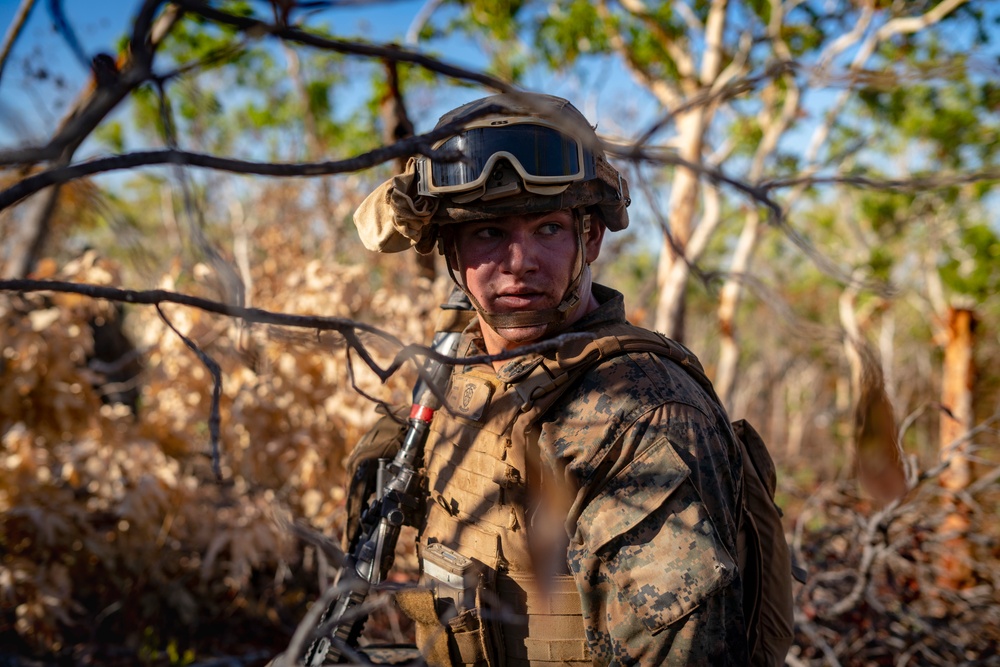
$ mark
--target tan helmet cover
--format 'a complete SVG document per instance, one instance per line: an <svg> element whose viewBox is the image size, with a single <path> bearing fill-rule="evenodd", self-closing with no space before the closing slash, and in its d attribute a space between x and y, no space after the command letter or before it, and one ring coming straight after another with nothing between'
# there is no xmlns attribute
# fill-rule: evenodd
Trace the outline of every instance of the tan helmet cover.
<svg viewBox="0 0 1000 667"><path fill-rule="evenodd" d="M383 183L364 200L353 216L361 239L367 249L384 253L399 252L412 247L424 255L433 250L440 225L574 208L592 208L610 231L619 231L628 226L627 206L630 202L627 183L607 160L592 129L582 114L566 100L542 94L514 93L492 96L467 104L444 115L438 123L438 127L487 106L504 108L509 115L536 116L564 123L570 134L590 133L580 139L589 145L595 157L595 178L571 183L561 194L544 195L528 192L490 201L455 202L451 197L418 195L415 160L411 157L403 173Z"/></svg>
<svg viewBox="0 0 1000 667"><path fill-rule="evenodd" d="M416 195L416 175L413 158L409 159L404 172L384 182L365 199L354 214L354 220L363 244L370 250L387 253L399 252L412 247L425 254L433 250L434 236L427 233L440 203L438 198L420 196Z"/></svg>

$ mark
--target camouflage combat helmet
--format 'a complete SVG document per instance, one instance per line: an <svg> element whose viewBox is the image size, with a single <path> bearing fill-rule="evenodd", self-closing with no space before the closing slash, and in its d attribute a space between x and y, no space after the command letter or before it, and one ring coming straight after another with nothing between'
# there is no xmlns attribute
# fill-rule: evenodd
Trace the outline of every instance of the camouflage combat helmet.
<svg viewBox="0 0 1000 667"><path fill-rule="evenodd" d="M468 294L481 318L495 329L546 325L555 332L581 299L580 288L585 269L584 238L595 216L612 232L627 228L628 186L618 171L609 164L597 135L582 113L566 100L554 96L529 93L508 93L475 100L443 115L435 129L455 124L456 132L436 144L432 155L411 159L404 173L382 184L361 205L353 218L366 248L380 252L398 252L411 247L428 254L441 239L440 228L452 224L571 209L577 220L577 267L559 307L536 312L492 313L485 311L462 282L455 247L443 241L437 245L446 258L453 280Z"/></svg>
<svg viewBox="0 0 1000 667"><path fill-rule="evenodd" d="M598 216L609 230L618 231L628 227L628 183L608 161L595 132L583 115L569 101L554 96L531 93L506 93L476 100L442 115L435 129L469 118L457 133L435 145L435 156L411 159L404 173L385 182L367 197L353 217L365 247L378 252L398 252L413 247L423 254L432 251L441 225L566 209L585 209Z"/></svg>

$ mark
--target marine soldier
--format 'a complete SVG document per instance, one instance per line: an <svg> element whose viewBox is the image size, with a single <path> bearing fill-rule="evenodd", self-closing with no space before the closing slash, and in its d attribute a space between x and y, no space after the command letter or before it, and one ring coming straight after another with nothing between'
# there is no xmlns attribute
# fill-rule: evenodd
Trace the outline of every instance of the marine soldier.
<svg viewBox="0 0 1000 667"><path fill-rule="evenodd" d="M555 351L454 368L444 408L435 415L425 453L427 510L418 545L425 588L399 598L401 608L416 621L418 642L429 665L740 665L782 664L791 638L790 623L765 631L780 638L761 651L759 645L759 575L749 576L744 450L694 356L679 344L627 323L622 294L593 282L590 265L599 257L604 235L627 227L628 188L584 116L566 100L546 95L515 93L486 97L443 115L438 126L464 120L457 132L436 147L440 159L421 157L370 195L354 216L364 244L373 251L442 251L454 281L467 294L477 313L465 332L458 356L497 355L561 335L564 341ZM790 597L776 601L781 617L790 618ZM372 451L363 446L351 458L355 467Z"/></svg>

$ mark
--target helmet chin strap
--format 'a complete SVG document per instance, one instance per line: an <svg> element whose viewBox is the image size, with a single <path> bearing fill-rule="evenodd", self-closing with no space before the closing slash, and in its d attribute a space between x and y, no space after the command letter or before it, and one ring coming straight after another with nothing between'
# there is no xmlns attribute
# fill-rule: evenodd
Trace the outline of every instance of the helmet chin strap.
<svg viewBox="0 0 1000 667"><path fill-rule="evenodd" d="M585 271L587 267L585 241L591 225L590 214L584 213L578 209L573 209L577 234L576 264L574 276L557 307L541 310L499 313L487 312L463 282L457 249L453 240L446 241L442 249L446 257L449 274L457 286L467 295L482 321L494 330L535 327L545 325L546 329L543 335L549 335L558 331L570 314L582 301L580 291Z"/></svg>

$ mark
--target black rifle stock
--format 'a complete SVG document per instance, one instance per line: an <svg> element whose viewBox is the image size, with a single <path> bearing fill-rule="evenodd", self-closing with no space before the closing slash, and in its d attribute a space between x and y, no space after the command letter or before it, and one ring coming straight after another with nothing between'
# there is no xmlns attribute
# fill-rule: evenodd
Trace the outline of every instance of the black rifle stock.
<svg viewBox="0 0 1000 667"><path fill-rule="evenodd" d="M392 567L398 540L403 526L415 525L420 518L416 513L421 505L421 475L419 471L431 421L441 402L430 389L429 382L442 392L452 369L450 365L427 359L424 379L418 381L413 392L413 402L402 446L388 467L391 478L362 514L358 536L333 585L341 590L339 598L330 605L320 619L320 636L312 642L304 657L304 664L311 666L322 665L325 661L338 662L343 656L343 647L354 646L368 618L363 605L372 587L383 581ZM464 311L471 311L471 305L464 293L457 289L442 307L432 348L442 355L455 356L460 337Z"/></svg>

